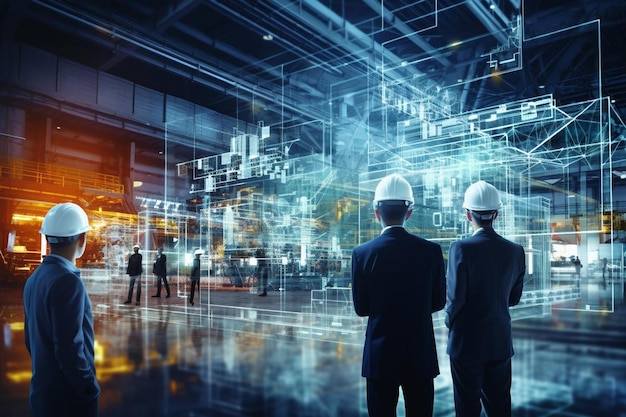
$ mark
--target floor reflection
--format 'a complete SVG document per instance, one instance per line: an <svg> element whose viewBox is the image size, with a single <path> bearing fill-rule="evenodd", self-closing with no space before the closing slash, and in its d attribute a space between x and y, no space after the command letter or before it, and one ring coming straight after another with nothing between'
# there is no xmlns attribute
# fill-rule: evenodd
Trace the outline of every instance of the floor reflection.
<svg viewBox="0 0 626 417"><path fill-rule="evenodd" d="M102 385L101 417L124 416L365 416L364 382L360 375L362 326L342 326L340 319L331 317L325 323L310 318L311 305L303 301L311 294L285 295L274 292L265 298L242 292L237 294L203 294L214 303L227 296L246 308L235 310L198 303L193 307L188 306L184 297L153 299L146 296L139 307L123 305L125 282L87 282L94 307L98 377ZM623 417L626 407L626 308L618 301L615 314L558 310L548 317L523 320L515 323L514 377L512 394L515 416L566 416ZM30 362L24 344L21 290L4 288L0 294L3 335L1 353L0 414L6 417L28 416L27 396L30 373ZM454 416L448 359L445 354L446 330L438 328L437 337L442 374L436 379L435 416Z"/></svg>

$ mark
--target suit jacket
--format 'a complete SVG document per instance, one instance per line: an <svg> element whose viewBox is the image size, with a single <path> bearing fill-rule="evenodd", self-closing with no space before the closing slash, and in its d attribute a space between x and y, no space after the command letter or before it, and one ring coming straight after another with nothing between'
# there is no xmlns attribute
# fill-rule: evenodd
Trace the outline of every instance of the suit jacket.
<svg viewBox="0 0 626 417"><path fill-rule="evenodd" d="M200 267L201 269L200 259L196 257L193 260L192 266L192 270L190 276L192 281L198 281L200 278Z"/></svg>
<svg viewBox="0 0 626 417"><path fill-rule="evenodd" d="M143 267L142 266L142 254L138 253L133 253L129 258L127 269L126 273L130 276L137 276L142 274Z"/></svg>
<svg viewBox="0 0 626 417"><path fill-rule="evenodd" d="M260 276L263 274L267 274L267 264L268 264L265 250L262 248L258 248L255 252L255 257L257 260L257 275Z"/></svg>
<svg viewBox="0 0 626 417"><path fill-rule="evenodd" d="M474 233L471 237L455 242L451 245L448 262L447 285L446 323L450 329L447 352L451 357L484 361L510 358L514 353L512 344L511 325L509 307L517 304L521 298L525 271L525 256L523 247L500 236L491 228L483 228Z"/></svg>
<svg viewBox="0 0 626 417"><path fill-rule="evenodd" d="M368 316L368 320L362 362L362 376L369 378L381 378L398 381L408 378L433 378L439 374L437 355L431 314L445 306L445 270L441 247L437 244L408 233L403 227L393 227L386 230L378 237L354 249L352 253L352 284L354 307L358 316Z"/></svg>
<svg viewBox="0 0 626 417"><path fill-rule="evenodd" d="M153 266L153 273L159 277L166 277L166 255L162 254L158 255L156 260Z"/></svg>
<svg viewBox="0 0 626 417"><path fill-rule="evenodd" d="M33 414L39 416L67 415L67 409L79 410L78 415L90 416L97 405L100 388L96 378L94 359L94 335L91 303L87 294L78 269L68 261L54 255L45 257L41 264L26 282L24 290L25 334L25 343L32 360L32 375L30 391L30 401Z"/></svg>

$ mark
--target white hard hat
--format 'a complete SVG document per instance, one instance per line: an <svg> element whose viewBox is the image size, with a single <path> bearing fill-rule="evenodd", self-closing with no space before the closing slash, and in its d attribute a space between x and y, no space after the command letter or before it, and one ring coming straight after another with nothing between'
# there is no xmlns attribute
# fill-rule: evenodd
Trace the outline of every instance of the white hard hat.
<svg viewBox="0 0 626 417"><path fill-rule="evenodd" d="M465 193L463 205L464 209L475 211L497 211L501 206L501 201L499 192L493 185L481 180L481 181L476 182L468 187Z"/></svg>
<svg viewBox="0 0 626 417"><path fill-rule="evenodd" d="M201 249L197 249L194 251L194 255L203 255L204 253L205 252Z"/></svg>
<svg viewBox="0 0 626 417"><path fill-rule="evenodd" d="M62 203L51 208L45 216L41 226L40 233L46 236L48 241L52 243L58 243L71 239L54 239L57 238L70 238L91 230L87 216L84 210L79 206L73 203Z"/></svg>
<svg viewBox="0 0 626 417"><path fill-rule="evenodd" d="M382 201L395 200L404 201L410 203L407 205L412 205L414 202L413 194L411 186L405 178L397 174L392 174L383 178L376 187L374 199L374 205L376 206L378 202Z"/></svg>
<svg viewBox="0 0 626 417"><path fill-rule="evenodd" d="M142 247L138 244L135 244L133 247L133 249L139 249Z"/></svg>

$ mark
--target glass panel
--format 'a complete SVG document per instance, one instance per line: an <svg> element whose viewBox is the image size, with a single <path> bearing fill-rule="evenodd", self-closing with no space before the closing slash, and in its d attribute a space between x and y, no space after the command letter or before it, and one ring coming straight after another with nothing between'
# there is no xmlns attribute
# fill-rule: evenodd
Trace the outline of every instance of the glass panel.
<svg viewBox="0 0 626 417"><path fill-rule="evenodd" d="M359 184L362 200L371 201L376 184L383 176L393 172L402 173L414 187L416 202L413 215L406 224L408 229L426 238L439 242L446 254L451 241L470 235L471 231L461 206L464 191L471 182L481 179L494 184L502 193L504 205L494 226L500 234L524 246L527 256L527 272L524 295L513 315L517 318L548 312L548 307L604 311L613 311L616 290L622 291L622 251L614 245L616 219L612 216L613 194L612 181L617 174L612 170L611 150L618 144L610 145L611 129L618 117L609 117L612 112L607 98L557 107L551 96L547 95L453 116L447 115L425 121L415 116L397 122L395 143L388 140L389 134L383 137L371 136L369 148L369 171L360 174ZM376 236L380 229L368 204L361 209L360 241L364 242Z"/></svg>
<svg viewBox="0 0 626 417"><path fill-rule="evenodd" d="M404 174L413 186L417 205L406 227L412 232L440 243L445 255L451 242L472 233L460 206L466 186L479 179L491 182L501 191L504 205L494 227L504 236L524 246L527 256L527 273L522 301L513 311L514 318L545 314L552 308L613 311L615 298L623 292L623 248L613 241L624 238L622 219L613 212L614 182L622 173L612 170L612 150L619 144L621 128L606 98L559 107L550 94L453 115L422 102L425 110L399 114L386 132L368 130L367 120L350 131L339 123L317 126L324 152L301 156L290 155L291 146L297 145L301 127L288 127L279 136L261 124L244 132L236 129L228 136L229 148L221 153L209 155L195 145L195 132L209 132L210 117L187 118L167 124L166 180L162 214L176 224L179 241L178 295L187 297L186 283L194 250L201 249L201 305L248 308L258 315L262 308L250 300L264 289L280 299L274 309L313 313L311 319L328 328L363 325L352 311L350 288L350 254L353 247L376 236L381 230L372 213L371 202L376 184L384 176L395 171ZM352 143L351 149L334 149L333 158L342 153L367 158L367 169L337 168L325 150ZM173 215L184 194L186 189L198 210L178 218ZM183 160L180 146L194 147L195 160ZM259 261L267 261L267 286L258 272ZM367 148L359 150L354 138L367 138ZM375 83L367 95L375 97L378 90ZM441 326L441 312L435 316L436 324ZM184 131L187 143L176 137ZM339 106L337 116L348 110Z"/></svg>

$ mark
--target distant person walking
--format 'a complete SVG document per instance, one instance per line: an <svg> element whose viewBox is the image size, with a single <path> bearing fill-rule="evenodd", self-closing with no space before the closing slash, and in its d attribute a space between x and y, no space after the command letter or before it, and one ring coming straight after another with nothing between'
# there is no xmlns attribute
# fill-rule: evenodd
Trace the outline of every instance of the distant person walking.
<svg viewBox="0 0 626 417"><path fill-rule="evenodd" d="M129 276L130 281L129 284L128 296L124 304L130 304L132 301L133 289L137 281L136 301L135 305L140 305L141 289L141 283L140 279L143 271L142 264L142 256L139 252L140 247L137 243L133 247L134 253L130 257L128 263L126 272Z"/></svg>
<svg viewBox="0 0 626 417"><path fill-rule="evenodd" d="M578 256L572 256L571 258L571 262L572 262L575 268L575 275L577 279L580 279L581 277L581 270L583 266Z"/></svg>
<svg viewBox="0 0 626 417"><path fill-rule="evenodd" d="M189 302L192 306L194 305L195 289L197 287L199 293L200 290L200 278L201 262L200 257L203 252L202 250L195 250L195 256L193 261L192 270L190 275L191 283Z"/></svg>
<svg viewBox="0 0 626 417"><path fill-rule="evenodd" d="M167 258L165 254L163 254L163 249L161 246L157 251L157 257L153 265L153 272L157 277L157 293L151 297L155 298L159 298L161 295L162 281L167 293L166 298L170 298L170 289L167 280Z"/></svg>
<svg viewBox="0 0 626 417"><path fill-rule="evenodd" d="M257 262L257 266L256 275L260 285L262 291L258 296L267 296L268 274L269 276L267 257L265 249L261 244L255 252L255 257Z"/></svg>
<svg viewBox="0 0 626 417"><path fill-rule="evenodd" d="M602 274L603 288L606 288L606 282L607 284L606 278L606 274L608 261L606 257L603 257L601 261Z"/></svg>

